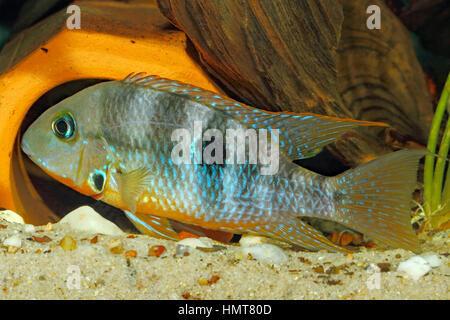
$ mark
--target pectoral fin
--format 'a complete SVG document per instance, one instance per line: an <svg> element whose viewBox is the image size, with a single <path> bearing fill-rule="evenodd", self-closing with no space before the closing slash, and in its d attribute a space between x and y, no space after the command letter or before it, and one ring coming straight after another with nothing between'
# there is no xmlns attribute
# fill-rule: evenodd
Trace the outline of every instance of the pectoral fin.
<svg viewBox="0 0 450 320"><path fill-rule="evenodd" d="M127 206L129 210L134 213L136 210L136 205L139 198L143 193L145 189L149 183L149 172L147 168L139 168L129 172L120 174L118 177L118 189L123 201Z"/></svg>

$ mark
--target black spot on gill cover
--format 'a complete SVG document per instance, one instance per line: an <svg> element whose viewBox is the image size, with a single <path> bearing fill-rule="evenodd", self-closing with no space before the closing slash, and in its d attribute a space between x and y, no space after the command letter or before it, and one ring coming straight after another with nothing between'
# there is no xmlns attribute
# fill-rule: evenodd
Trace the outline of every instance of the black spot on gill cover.
<svg viewBox="0 0 450 320"><path fill-rule="evenodd" d="M104 182L105 182L104 175L99 173L97 173L93 175L93 181L96 188L96 189L100 191L103 190Z"/></svg>

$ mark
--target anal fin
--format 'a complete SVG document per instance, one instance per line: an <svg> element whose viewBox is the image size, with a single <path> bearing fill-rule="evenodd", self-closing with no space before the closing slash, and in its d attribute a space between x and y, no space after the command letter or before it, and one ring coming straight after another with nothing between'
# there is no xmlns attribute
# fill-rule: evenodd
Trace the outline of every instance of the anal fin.
<svg viewBox="0 0 450 320"><path fill-rule="evenodd" d="M138 213L132 213L128 211L124 211L129 220L133 223L136 228L143 233L154 237L167 239L171 240L178 241L178 234L172 229L169 219L165 218L149 215Z"/></svg>
<svg viewBox="0 0 450 320"><path fill-rule="evenodd" d="M225 243L229 243L233 237L234 233L221 230L216 230L204 228L200 226L195 225L181 222L174 220L169 219L170 223L177 232L184 231L197 235L201 237L207 237L212 239L218 241Z"/></svg>
<svg viewBox="0 0 450 320"><path fill-rule="evenodd" d="M266 225L258 229L254 228L251 231L262 235L305 248L312 251L325 250L332 252L347 253L351 253L352 251L336 245L330 241L324 236L305 222L299 219L292 219L282 224Z"/></svg>

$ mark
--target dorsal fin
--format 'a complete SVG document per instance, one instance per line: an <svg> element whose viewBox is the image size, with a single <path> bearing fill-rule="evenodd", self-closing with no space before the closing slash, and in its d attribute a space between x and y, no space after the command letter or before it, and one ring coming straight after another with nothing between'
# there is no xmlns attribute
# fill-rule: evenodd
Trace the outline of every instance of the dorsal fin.
<svg viewBox="0 0 450 320"><path fill-rule="evenodd" d="M143 73L131 73L122 82L128 84L132 84L149 87L156 90L174 94L193 101L197 102L224 113L250 128L257 129L266 129L270 132L274 129L279 129L279 140L280 147L289 158L296 159L309 158L319 153L324 146L333 142L347 130L360 126L389 126L383 123L336 118L309 113L277 112L271 112L251 107L216 93L177 81L168 79L153 75L147 76Z"/></svg>

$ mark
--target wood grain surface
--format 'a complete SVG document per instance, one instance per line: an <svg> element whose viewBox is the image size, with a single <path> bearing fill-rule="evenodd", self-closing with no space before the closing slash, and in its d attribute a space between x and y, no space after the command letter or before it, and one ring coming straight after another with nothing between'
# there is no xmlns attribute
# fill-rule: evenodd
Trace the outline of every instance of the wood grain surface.
<svg viewBox="0 0 450 320"><path fill-rule="evenodd" d="M393 127L388 129L366 129L348 132L335 144L328 149L343 163L353 166L395 149L417 147L422 147L425 143L432 115L432 106L422 71L418 63L407 31L398 19L382 1L316 0L283 1L257 0L236 0L220 1L158 0L159 9L175 26L186 33L194 45L205 68L233 98L253 106L274 111L310 112L346 118L381 121L388 123ZM377 4L381 7L382 30L369 30L366 26L366 7L371 4Z"/></svg>

